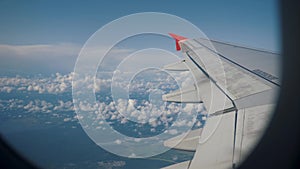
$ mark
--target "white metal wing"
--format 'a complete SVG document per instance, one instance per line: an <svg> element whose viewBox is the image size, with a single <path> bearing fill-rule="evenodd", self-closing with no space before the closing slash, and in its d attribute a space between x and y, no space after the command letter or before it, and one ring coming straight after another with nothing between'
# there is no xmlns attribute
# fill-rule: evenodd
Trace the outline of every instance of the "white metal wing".
<svg viewBox="0 0 300 169"><path fill-rule="evenodd" d="M256 143L260 138L270 117L277 93L280 87L276 62L280 56L274 53L215 41L209 41L205 39L190 39L174 34L170 34L176 41L176 49L182 51L185 56L184 60L177 63L168 65L164 67L166 70L177 71L191 71L197 81L189 88L164 95L162 100L173 102L196 103L203 102L208 112L208 117L205 125L199 137L195 137L195 131L188 135L184 140L179 136L166 141L164 145L184 150L195 150L195 154L193 160L166 167L169 169L213 169L234 168L245 158ZM182 139L181 143L175 145L176 141Z"/></svg>

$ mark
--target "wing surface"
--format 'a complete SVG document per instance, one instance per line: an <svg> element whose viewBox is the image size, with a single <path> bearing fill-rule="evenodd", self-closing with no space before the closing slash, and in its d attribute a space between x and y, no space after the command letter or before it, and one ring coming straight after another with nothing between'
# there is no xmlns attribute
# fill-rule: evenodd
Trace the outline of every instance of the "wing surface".
<svg viewBox="0 0 300 169"><path fill-rule="evenodd" d="M184 133L175 137L172 138L164 142L164 146L180 150L193 151L195 151L197 147L202 130L202 128L194 130L193 130L187 133Z"/></svg>

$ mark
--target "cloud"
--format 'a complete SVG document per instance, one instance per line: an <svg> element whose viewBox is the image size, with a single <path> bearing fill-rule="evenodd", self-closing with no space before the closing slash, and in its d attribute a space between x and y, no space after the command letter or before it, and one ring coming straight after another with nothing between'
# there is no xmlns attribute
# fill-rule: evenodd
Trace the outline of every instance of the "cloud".
<svg viewBox="0 0 300 169"><path fill-rule="evenodd" d="M5 56L5 55L21 57L34 57L55 56L77 56L81 48L81 45L69 43L59 43L57 44L43 44L23 45L14 45L0 44L0 52L1 50L0 56Z"/></svg>
<svg viewBox="0 0 300 169"><path fill-rule="evenodd" d="M54 106L53 110L64 111L72 111L74 110L73 103L72 101L67 101L65 102L61 100L58 100L58 105Z"/></svg>
<svg viewBox="0 0 300 169"><path fill-rule="evenodd" d="M23 108L29 112L34 112L49 113L59 111L57 112L68 111L72 111L74 110L73 105L71 101L68 101L64 102L60 100L58 101L58 105L57 103L55 104L48 102L44 100L39 100L37 99L33 101L29 101Z"/></svg>
<svg viewBox="0 0 300 169"><path fill-rule="evenodd" d="M60 112L59 113L67 111L74 111L73 103L70 101L65 101L65 102L60 100L55 103L42 100L39 99L31 100L28 102L18 99L11 99L7 100L0 100L0 107L3 107L4 110L9 110L22 109L25 111L23 112L38 113L52 113L55 117L56 112Z"/></svg>
<svg viewBox="0 0 300 169"><path fill-rule="evenodd" d="M0 78L0 92L4 92L9 93L15 90L18 92L20 91L37 92L41 94L44 93L49 93L53 94L62 93L69 91L70 91L73 74L73 73L62 75L58 73L56 73L56 74L50 77L40 78L27 78L18 76L14 77L4 77Z"/></svg>
<svg viewBox="0 0 300 169"><path fill-rule="evenodd" d="M191 116L192 112L204 112L203 104L183 104L183 109L180 108L181 104L171 103L165 104L162 102L155 103L162 97L155 98L154 101L149 98L149 100L145 99L145 93L159 93L163 89L165 90L169 88L173 89L176 87L169 84L171 79L158 76L158 78L153 81L141 80L140 81L136 80L131 85L131 90L136 93L134 94L141 95L136 98L118 98L114 101L111 100L108 91L110 91L111 80L109 76L105 78L97 78L95 82L93 77L89 76L85 76L72 84L78 87L82 85L86 88L93 89L97 92L105 92L100 94L105 100L93 105L87 102L81 101L76 104L78 110L86 112L92 112L96 127L102 125L104 120L116 121L122 124L125 124L131 121L135 121L141 123L150 125L152 131L155 132L157 127L163 125L167 128L174 119L175 121L174 126L177 127L192 126L194 122L180 119L175 119L175 115L181 113L186 117ZM61 94L73 92L71 91L72 81L75 76L75 73L64 74L56 73L48 77L34 77L36 78L19 76L13 77L4 77L0 78L0 92L12 93L13 92L35 92L41 94ZM65 101L59 100L52 102L36 99L26 103L14 104L10 101L10 106L18 106L23 108L29 112L39 112L52 113L53 116L60 116L60 112L69 111L74 111L73 101L69 100ZM115 84L122 90L128 88L128 84L124 83L121 78L124 76L119 76L120 80ZM68 118L77 119L81 119L86 118L81 114L74 117L65 117L64 115L62 120L66 122L71 120ZM185 82L185 78L177 76L178 79L182 79L181 83ZM104 116L105 119L101 118Z"/></svg>
<svg viewBox="0 0 300 169"><path fill-rule="evenodd" d="M172 135L174 135L178 134L178 131L175 129L170 129L172 130L168 130L168 133Z"/></svg>
<svg viewBox="0 0 300 169"><path fill-rule="evenodd" d="M192 111L195 107L194 108L195 104L186 104L184 108L182 109L186 112L192 112Z"/></svg>
<svg viewBox="0 0 300 169"><path fill-rule="evenodd" d="M133 153L129 155L128 158L136 158L137 157L135 153Z"/></svg>
<svg viewBox="0 0 300 169"><path fill-rule="evenodd" d="M0 87L0 92L4 92L9 93L13 90L15 89L13 87L5 86L1 88Z"/></svg>
<svg viewBox="0 0 300 169"><path fill-rule="evenodd" d="M73 120L70 118L64 118L63 121L66 122Z"/></svg>
<svg viewBox="0 0 300 169"><path fill-rule="evenodd" d="M9 70L11 69L15 70L19 72L37 72L45 74L57 72L63 72L65 73L73 71L74 69L77 58L83 46L79 44L69 43L57 43L55 44L40 44L20 45L16 45L0 44L0 59L1 57L0 67L5 70L5 69ZM107 69L113 65L120 62L121 57L128 54L133 50L127 49L113 48L110 52L110 59L108 59L102 67L104 67ZM88 47L87 49L89 53L97 57L100 55L95 55L101 51L106 50L106 48L102 46L98 47Z"/></svg>
<svg viewBox="0 0 300 169"><path fill-rule="evenodd" d="M11 110L15 109L22 108L24 104L24 101L19 99L9 99L7 100L0 100L0 107L2 107L2 110Z"/></svg>
<svg viewBox="0 0 300 169"><path fill-rule="evenodd" d="M113 142L117 144L118 144L118 145L122 143L122 141L118 139Z"/></svg>
<svg viewBox="0 0 300 169"><path fill-rule="evenodd" d="M99 168L103 169L107 169L120 168L124 167L126 164L126 162L124 161L110 161L108 162L98 162L98 164Z"/></svg>

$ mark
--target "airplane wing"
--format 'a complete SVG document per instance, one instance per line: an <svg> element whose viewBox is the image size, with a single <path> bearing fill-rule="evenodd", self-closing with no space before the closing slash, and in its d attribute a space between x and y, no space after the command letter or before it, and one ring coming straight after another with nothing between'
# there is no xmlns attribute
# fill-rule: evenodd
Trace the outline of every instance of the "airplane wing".
<svg viewBox="0 0 300 169"><path fill-rule="evenodd" d="M259 140L270 118L274 105L276 95L280 87L279 82L277 66L274 60L278 60L279 55L271 52L260 50L214 41L211 42L205 39L190 39L174 34L169 34L176 40L176 49L182 51L185 57L183 61L165 66L164 69L172 71L191 71L196 80L192 87L164 95L162 100L171 102L198 103L203 103L207 109L208 115L206 123L199 137L195 137L194 132L183 139L180 135L165 142L166 146L184 150L195 150L195 155L191 161L186 162L167 167L169 169L198 169L200 168L211 169L235 168L244 159ZM182 139L181 144L177 141ZM187 145L195 145L190 147Z"/></svg>
<svg viewBox="0 0 300 169"><path fill-rule="evenodd" d="M184 162L183 162L173 165L162 168L160 169L179 169L188 168L189 165L191 161L186 161Z"/></svg>
<svg viewBox="0 0 300 169"><path fill-rule="evenodd" d="M196 150L198 143L202 130L202 128L198 129L192 130L190 132L182 134L167 140L164 142L164 146L180 150L192 151L196 151Z"/></svg>

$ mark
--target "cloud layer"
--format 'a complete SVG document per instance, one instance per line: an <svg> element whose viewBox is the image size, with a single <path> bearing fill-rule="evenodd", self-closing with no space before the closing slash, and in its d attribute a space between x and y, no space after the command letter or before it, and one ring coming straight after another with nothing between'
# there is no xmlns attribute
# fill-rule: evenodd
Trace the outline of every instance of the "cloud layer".
<svg viewBox="0 0 300 169"><path fill-rule="evenodd" d="M81 101L74 107L71 96L72 80L76 73L64 74L57 73L47 77L25 77L21 76L9 77L0 77L0 92L9 95L21 96L15 99L7 99L1 98L0 103L0 108L5 111L22 110L18 112L37 114L42 113L57 118L64 122L78 122L78 120L83 120L89 116L74 113L75 108L79 110L93 113L93 122L91 125L82 127L91 127L102 130L106 129L103 124L108 122L120 126L131 124L135 126L134 133L141 135L145 132L159 133L163 128L167 128L171 125L179 128L184 127L201 126L202 122L198 120L195 124L190 118L193 112L206 113L202 104L181 104L157 102L157 100L161 100L162 91L175 90L176 86L172 78L164 77L170 75L164 75L159 73L155 80L151 79L153 76L142 75L132 80L131 83L126 83L121 79L125 76L119 76L113 84L111 78L113 73L122 73L120 72L111 72L105 76L101 75L95 78L87 76L72 84L75 85L90 84L84 87L90 90L94 90L98 98L98 102L95 106L87 102ZM129 89L131 94L130 98L119 97L114 100L110 93L111 85L115 85L119 91ZM186 85L192 83L192 79L185 71L173 77L182 85ZM176 128L166 132L171 135L177 135L181 133ZM45 99L49 95L62 95L53 100ZM32 95L30 94L35 93L35 98L30 100L23 96ZM181 112L186 118L176 119L176 116ZM68 95L68 99L58 99L60 97ZM121 144L122 140L116 140L114 144ZM22 117L22 114L17 114L13 117L17 118ZM147 131L143 129L144 125L148 126ZM150 94L157 93L157 97Z"/></svg>

